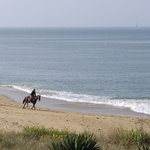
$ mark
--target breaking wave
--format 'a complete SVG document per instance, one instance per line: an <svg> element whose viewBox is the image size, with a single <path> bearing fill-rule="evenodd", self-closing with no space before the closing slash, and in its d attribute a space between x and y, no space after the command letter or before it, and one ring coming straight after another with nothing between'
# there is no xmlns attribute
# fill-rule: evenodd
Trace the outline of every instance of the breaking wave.
<svg viewBox="0 0 150 150"><path fill-rule="evenodd" d="M71 92L63 91L46 90L42 89L37 89L37 94L39 94L43 96L43 97L55 99L71 102L80 102L84 103L99 104L103 104L110 105L118 107L123 107L128 108L136 112L144 113L146 114L150 114L150 98L125 98L101 96L97 96L82 94L76 94ZM33 88L29 88L25 86L7 85L7 87L12 88L29 93L31 92ZM6 86L5 84L4 86Z"/></svg>

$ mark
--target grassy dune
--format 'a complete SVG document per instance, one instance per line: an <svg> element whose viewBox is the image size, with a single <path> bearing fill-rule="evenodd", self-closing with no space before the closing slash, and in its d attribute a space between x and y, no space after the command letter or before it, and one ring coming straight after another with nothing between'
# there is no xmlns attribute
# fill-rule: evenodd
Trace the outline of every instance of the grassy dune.
<svg viewBox="0 0 150 150"><path fill-rule="evenodd" d="M113 131L110 134L106 135L101 135L97 136L86 132L87 133L82 133L78 134L69 130L68 128L61 130L56 129L52 128L38 127L30 127L26 126L21 132L1 132L0 135L0 149L3 150L150 150L150 133L145 132L141 129L135 130L125 130L121 128Z"/></svg>

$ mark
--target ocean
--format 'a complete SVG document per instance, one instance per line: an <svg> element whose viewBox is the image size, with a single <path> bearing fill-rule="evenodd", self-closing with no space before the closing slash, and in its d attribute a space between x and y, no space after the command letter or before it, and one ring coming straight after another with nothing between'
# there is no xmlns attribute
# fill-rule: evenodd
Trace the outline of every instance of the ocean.
<svg viewBox="0 0 150 150"><path fill-rule="evenodd" d="M3 94L2 89L17 90L21 93L23 91L29 93L35 88L37 93L48 99L56 99L63 102L78 103L93 105L105 104L105 105L123 108L127 108L135 112L150 114L150 28L0 28L0 93Z"/></svg>

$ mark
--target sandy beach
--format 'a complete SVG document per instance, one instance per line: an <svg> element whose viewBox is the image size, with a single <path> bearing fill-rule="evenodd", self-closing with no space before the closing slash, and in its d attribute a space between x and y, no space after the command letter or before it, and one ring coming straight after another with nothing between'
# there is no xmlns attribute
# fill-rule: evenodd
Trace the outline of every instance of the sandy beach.
<svg viewBox="0 0 150 150"><path fill-rule="evenodd" d="M115 129L120 127L126 129L137 129L141 127L143 127L146 131L150 132L150 119L146 118L131 117L119 116L107 115L91 114L74 112L57 110L52 109L48 109L37 107L36 106L36 110L32 110L30 106L25 109L23 109L23 104L20 104L15 102L7 97L3 95L0 95L0 130L3 131L20 131L26 126L43 126L47 128L52 127L53 127L60 130L66 128L68 128L73 131L80 132L88 131L88 132L97 134L110 132Z"/></svg>

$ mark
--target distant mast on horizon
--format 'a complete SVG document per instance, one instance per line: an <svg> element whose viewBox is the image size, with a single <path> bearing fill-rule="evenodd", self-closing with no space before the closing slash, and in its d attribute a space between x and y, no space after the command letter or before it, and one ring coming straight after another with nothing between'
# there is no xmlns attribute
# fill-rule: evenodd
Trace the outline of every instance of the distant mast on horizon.
<svg viewBox="0 0 150 150"><path fill-rule="evenodd" d="M138 23L136 23L136 28L138 28Z"/></svg>

